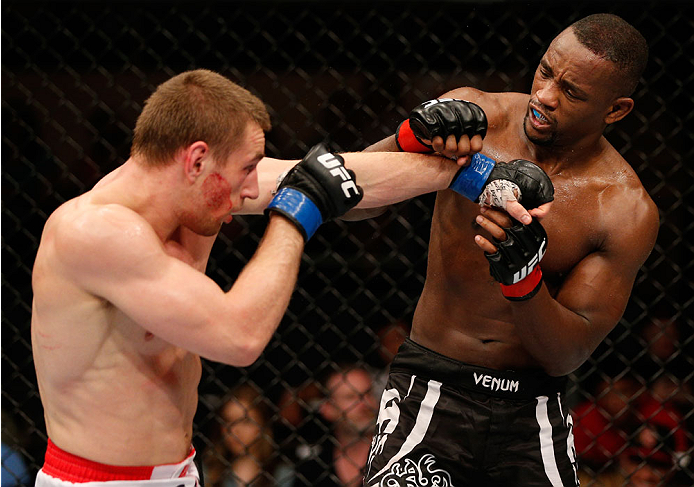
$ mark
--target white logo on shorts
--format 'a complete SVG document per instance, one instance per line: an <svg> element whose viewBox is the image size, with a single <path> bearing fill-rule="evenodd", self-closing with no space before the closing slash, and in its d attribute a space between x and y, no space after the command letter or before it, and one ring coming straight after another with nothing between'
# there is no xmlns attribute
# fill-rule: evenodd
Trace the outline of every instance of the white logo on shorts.
<svg viewBox="0 0 694 487"><path fill-rule="evenodd" d="M433 487L454 487L452 482L451 475L443 469L435 468L436 460L433 454L425 454L416 462L409 458L406 458L392 465L389 471L384 474L379 483L379 487L401 486L408 487L418 487L422 486Z"/></svg>
<svg viewBox="0 0 694 487"><path fill-rule="evenodd" d="M519 380L502 379L484 374L478 374L473 372L474 379L476 385L480 385L493 391L499 391L518 392L519 388Z"/></svg>
<svg viewBox="0 0 694 487"><path fill-rule="evenodd" d="M399 392L393 388L384 391L382 395L379 410L376 429L376 433L373 438L367 465L370 465L374 457L382 452L389 435L395 430L399 420L400 412L398 404L401 400Z"/></svg>

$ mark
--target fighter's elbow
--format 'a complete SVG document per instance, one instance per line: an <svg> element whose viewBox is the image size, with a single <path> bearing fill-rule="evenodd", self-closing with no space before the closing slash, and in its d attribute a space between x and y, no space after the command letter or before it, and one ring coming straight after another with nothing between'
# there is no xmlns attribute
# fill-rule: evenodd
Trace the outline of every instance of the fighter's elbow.
<svg viewBox="0 0 694 487"><path fill-rule="evenodd" d="M234 362L229 364L238 367L247 367L255 363L262 353L267 343L267 340L262 340L256 337L250 336L245 338L241 341L236 343L230 358Z"/></svg>
<svg viewBox="0 0 694 487"><path fill-rule="evenodd" d="M238 367L247 367L253 364L260 357L262 350L259 351L254 349L253 350L243 351L245 352L236 355L233 364L229 364Z"/></svg>
<svg viewBox="0 0 694 487"><path fill-rule="evenodd" d="M214 356L206 357L212 360L235 367L247 367L253 364L258 359L262 352L262 350L255 346L248 344L240 344L236 343L231 346L227 347Z"/></svg>

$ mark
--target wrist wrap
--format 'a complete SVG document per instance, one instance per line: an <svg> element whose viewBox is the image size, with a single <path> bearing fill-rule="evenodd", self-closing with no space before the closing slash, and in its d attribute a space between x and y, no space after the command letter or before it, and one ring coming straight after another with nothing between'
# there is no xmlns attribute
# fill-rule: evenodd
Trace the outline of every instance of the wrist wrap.
<svg viewBox="0 0 694 487"><path fill-rule="evenodd" d="M296 189L286 187L279 190L268 206L266 211L276 211L292 221L299 229L303 235L305 241L308 241L318 228L323 222L322 216L320 210L310 198Z"/></svg>
<svg viewBox="0 0 694 487"><path fill-rule="evenodd" d="M449 188L475 202L477 201L486 183L489 176L496 164L495 160L476 152L472 157L469 165L458 170L451 183Z"/></svg>

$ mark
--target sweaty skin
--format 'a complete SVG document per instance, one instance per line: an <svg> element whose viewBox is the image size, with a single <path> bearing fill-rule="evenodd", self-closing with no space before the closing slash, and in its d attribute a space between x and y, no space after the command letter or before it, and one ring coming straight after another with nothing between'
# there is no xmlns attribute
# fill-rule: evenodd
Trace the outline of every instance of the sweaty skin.
<svg viewBox="0 0 694 487"><path fill-rule="evenodd" d="M658 226L658 211L631 167L601 134L607 122L618 120L628 102L609 104L615 93L609 91L610 65L580 45L571 31L566 31L553 42L538 68L530 95L517 93L487 93L464 87L441 96L472 101L484 108L490 124L481 152L501 162L521 158L536 162L551 176L555 189L555 201L542 223L548 234L548 248L541 265L545 283L537 296L525 302L510 302L502 296L497 282L492 279L482 250L494 251L489 233L476 222L480 207L450 190L438 191L432 221L426 281L414 315L411 336L415 342L460 361L501 370L542 369L551 375L566 375L580 366L614 327L624 312L636 274L654 245ZM503 221L498 211L482 212L484 227L499 231L493 220ZM369 150L397 150L392 137L372 146ZM477 244L474 237L483 236Z"/></svg>
<svg viewBox="0 0 694 487"><path fill-rule="evenodd" d="M132 159L101 180L92 190L62 205L50 216L44 228L33 271L32 346L49 439L70 453L98 462L115 465L154 465L179 462L189 453L201 371L200 356L234 365L247 365L257 357L282 316L292 288L304 242L293 224L280 217L270 219L264 242L227 294L203 274L216 234L232 207L242 208L244 200L258 198L256 165L264 155L264 134L259 126L249 125L242 142L222 169L206 158L207 145L195 142L166 167L149 169ZM202 167L213 167L200 173L195 161L206 161Z"/></svg>

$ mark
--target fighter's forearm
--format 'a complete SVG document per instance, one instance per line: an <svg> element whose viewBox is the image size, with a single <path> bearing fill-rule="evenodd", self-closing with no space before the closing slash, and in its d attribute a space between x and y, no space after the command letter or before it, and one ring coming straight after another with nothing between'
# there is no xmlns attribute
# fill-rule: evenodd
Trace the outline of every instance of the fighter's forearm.
<svg viewBox="0 0 694 487"><path fill-rule="evenodd" d="M273 214L268 224L264 237L254 255L242 271L227 295L227 299L232 300L243 316L237 316L235 321L239 324L238 341L245 343L245 356L240 358L241 365L248 365L256 360L271 338L285 313L295 286L305 241L294 224L280 215Z"/></svg>
<svg viewBox="0 0 694 487"><path fill-rule="evenodd" d="M356 183L364 189L364 198L356 208L372 208L394 204L413 197L447 188L458 168L455 162L439 156L409 153L371 152L367 153L344 153L345 166L356 173ZM298 161L289 161L266 158L258 165L259 197L255 200L246 200L241 214L261 214L271 200L278 176L293 166Z"/></svg>
<svg viewBox="0 0 694 487"><path fill-rule="evenodd" d="M374 208L394 204L424 194L448 188L453 177L459 168L455 162L440 156L410 153L375 152L371 153L355 153L343 154L346 166L357 174L357 182L364 190L364 198L356 208Z"/></svg>

